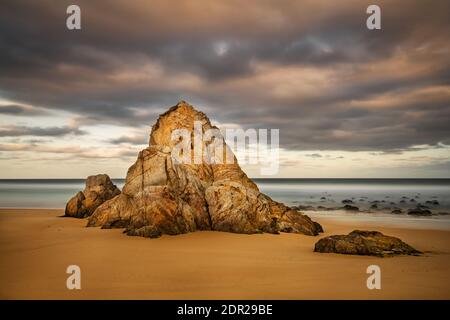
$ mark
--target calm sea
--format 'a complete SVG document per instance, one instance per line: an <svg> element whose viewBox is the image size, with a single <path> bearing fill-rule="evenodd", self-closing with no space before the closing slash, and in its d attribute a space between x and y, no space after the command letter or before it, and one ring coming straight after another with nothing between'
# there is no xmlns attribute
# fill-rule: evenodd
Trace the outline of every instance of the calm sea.
<svg viewBox="0 0 450 320"><path fill-rule="evenodd" d="M275 200L282 202L290 206L299 205L311 206L316 208L315 212L308 212L311 216L320 215L326 215L335 217L372 218L388 216L394 218L390 211L394 208L399 208L405 211L420 204L425 205L435 214L431 217L413 217L406 215L395 215L395 218L404 219L419 219L423 221L429 219L437 219L442 223L446 223L450 226L450 215L443 214L450 212L450 179L254 179L261 191L269 195ZM64 208L68 199L78 191L84 189L84 179L5 179L0 181L0 207L25 208ZM352 213L335 210L331 211L317 210L317 207L324 208L338 208L343 206L342 200L349 199L363 211L370 211L361 213ZM123 187L124 179L112 179L119 188ZM377 201L378 211L370 210L370 206ZM438 201L438 205L432 205L429 201Z"/></svg>

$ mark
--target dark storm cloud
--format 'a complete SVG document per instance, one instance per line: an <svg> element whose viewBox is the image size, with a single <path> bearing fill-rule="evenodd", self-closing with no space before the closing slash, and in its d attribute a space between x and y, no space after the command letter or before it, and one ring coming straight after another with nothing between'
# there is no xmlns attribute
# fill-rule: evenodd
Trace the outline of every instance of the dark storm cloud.
<svg viewBox="0 0 450 320"><path fill-rule="evenodd" d="M143 135L131 136L122 136L116 139L113 139L108 142L110 142L114 144L120 144L125 143L134 145L138 145L147 144L148 142L148 138L144 133Z"/></svg>
<svg viewBox="0 0 450 320"><path fill-rule="evenodd" d="M26 107L21 105L13 104L9 104L7 105L0 105L0 114L19 116L33 116L46 115L49 113L45 110L34 108Z"/></svg>
<svg viewBox="0 0 450 320"><path fill-rule="evenodd" d="M50 136L54 137L67 135L70 134L81 135L85 134L85 132L77 128L67 126L59 127L37 127L15 126L7 126L5 127L0 127L0 137L8 137L31 136Z"/></svg>
<svg viewBox="0 0 450 320"><path fill-rule="evenodd" d="M164 109L183 99L199 106L212 118L224 123L237 123L245 127L280 128L282 146L292 149L383 150L403 149L418 144L435 145L440 142L449 143L450 99L448 89L450 78L448 1L414 1L378 2L382 9L382 31L370 31L365 28L367 2L361 1L329 1L328 6L311 1L260 1L256 4L239 1L207 1L196 3L189 1L77 1L82 10L82 31L68 31L65 27L65 10L72 1L3 1L0 13L0 97L30 105L75 113L79 124L99 124L110 123L135 127L150 125ZM416 96L411 93L435 87L444 89ZM12 114L20 109L0 107L0 112ZM379 106L372 106L370 102L388 94ZM123 136L112 143L136 143ZM290 84L298 78L302 80L297 85Z"/></svg>

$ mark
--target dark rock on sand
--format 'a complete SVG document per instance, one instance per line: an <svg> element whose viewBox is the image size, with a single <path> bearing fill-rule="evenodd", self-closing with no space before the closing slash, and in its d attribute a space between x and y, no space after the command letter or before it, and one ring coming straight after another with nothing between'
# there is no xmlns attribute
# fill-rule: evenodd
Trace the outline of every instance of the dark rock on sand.
<svg viewBox="0 0 450 320"><path fill-rule="evenodd" d="M378 209L378 205L375 203L371 205L370 208L373 209Z"/></svg>
<svg viewBox="0 0 450 320"><path fill-rule="evenodd" d="M317 230L319 233L323 233L324 231L323 227L318 223L314 221L313 220L314 225L315 225Z"/></svg>
<svg viewBox="0 0 450 320"><path fill-rule="evenodd" d="M106 201L111 199L120 194L120 190L112 182L108 175L104 174L89 176L86 180L85 188L83 192L80 191L68 201L65 210L65 216L80 218L88 217L102 204Z"/></svg>
<svg viewBox="0 0 450 320"><path fill-rule="evenodd" d="M404 255L419 255L421 252L415 249L398 238L384 235L382 233L375 231L365 231L355 230L347 235L334 235L320 239L315 245L314 251L324 253L335 253L355 255L367 255L383 257L406 254Z"/></svg>
<svg viewBox="0 0 450 320"><path fill-rule="evenodd" d="M82 191L79 191L67 202L65 210L65 216L67 216L79 218L83 218L85 214L85 209L83 209L83 202L85 199L85 197Z"/></svg>
<svg viewBox="0 0 450 320"><path fill-rule="evenodd" d="M401 209L395 209L390 212L393 214L402 214L403 213Z"/></svg>

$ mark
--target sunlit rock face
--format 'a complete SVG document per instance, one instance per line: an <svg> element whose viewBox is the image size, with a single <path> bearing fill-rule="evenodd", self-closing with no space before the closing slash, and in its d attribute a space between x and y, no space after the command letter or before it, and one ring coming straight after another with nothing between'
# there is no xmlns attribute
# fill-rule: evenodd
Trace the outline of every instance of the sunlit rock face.
<svg viewBox="0 0 450 320"><path fill-rule="evenodd" d="M201 123L200 129L202 133L214 128L205 114L196 110L183 100L159 117L150 134L150 146L139 152L136 162L128 170L125 185L120 195L104 203L89 217L88 226L101 226L105 228L125 228L128 235L151 237L158 237L163 234L175 235L200 230L211 230L250 234L265 232L269 233L288 232L300 233L308 235L316 235L323 230L320 225L314 222L307 216L271 199L259 191L257 186L242 170L232 154L233 163L213 164L202 162L178 163L172 156L172 151L178 142L172 138L172 132L176 129L185 129L194 137L194 130L198 130L194 123ZM195 157L194 145L190 145L191 158ZM226 146L222 136L214 137Z"/></svg>

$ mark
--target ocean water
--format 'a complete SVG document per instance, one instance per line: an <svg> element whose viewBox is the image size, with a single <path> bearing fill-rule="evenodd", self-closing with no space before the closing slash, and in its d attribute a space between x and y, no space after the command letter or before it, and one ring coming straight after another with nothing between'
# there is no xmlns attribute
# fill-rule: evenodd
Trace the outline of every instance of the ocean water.
<svg viewBox="0 0 450 320"><path fill-rule="evenodd" d="M323 216L347 219L362 219L366 221L378 220L403 221L417 221L424 223L429 220L444 226L450 226L450 179L254 179L261 191L278 201L290 206L304 205L312 207L305 210L311 216ZM84 179L20 179L8 180L0 180L0 208L64 208L67 201L78 191L84 189ZM419 203L428 207L434 214L430 217L413 217L406 214L407 209L416 207ZM351 200L361 211L357 213L341 210L343 199ZM113 179L114 183L121 189L124 184L124 179ZM404 214L398 215L390 214L395 207L403 210ZM377 202L378 209L370 209L374 202ZM438 201L438 205L427 203L427 201Z"/></svg>
<svg viewBox="0 0 450 320"><path fill-rule="evenodd" d="M312 218L325 217L329 219L349 221L377 226L402 227L426 229L450 230L450 179L258 179L257 183L261 191L269 195L275 200L282 202L290 206L302 206L307 209L301 209ZM422 205L432 212L433 216L416 216L408 215L407 211L416 207ZM360 208L358 212L343 210L343 200L352 200L351 205ZM403 214L392 214L393 209L400 209ZM371 208L375 202L378 209ZM438 205L428 203L437 201Z"/></svg>
<svg viewBox="0 0 450 320"><path fill-rule="evenodd" d="M375 201L380 208L397 208L406 209L415 207L419 204L426 205L434 212L450 210L450 179L255 179L261 191L266 193L276 200L280 201L288 205L303 205L322 206L327 208L342 207L342 200L350 200L361 209L369 209ZM429 205L426 201L438 201L440 205Z"/></svg>

